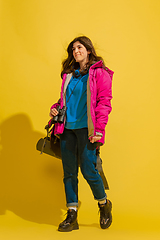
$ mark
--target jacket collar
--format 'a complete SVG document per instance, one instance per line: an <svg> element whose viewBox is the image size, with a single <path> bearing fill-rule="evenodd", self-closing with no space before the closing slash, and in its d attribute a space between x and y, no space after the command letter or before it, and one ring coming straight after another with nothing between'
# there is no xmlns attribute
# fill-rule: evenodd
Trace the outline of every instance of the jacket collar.
<svg viewBox="0 0 160 240"><path fill-rule="evenodd" d="M103 61L101 60L99 61L94 63L90 68L94 68L92 69L96 68L103 67Z"/></svg>
<svg viewBox="0 0 160 240"><path fill-rule="evenodd" d="M103 61L101 60L99 61L94 63L90 68L90 69L103 68L107 71L111 78L111 80L112 80L114 72L105 66L103 65Z"/></svg>

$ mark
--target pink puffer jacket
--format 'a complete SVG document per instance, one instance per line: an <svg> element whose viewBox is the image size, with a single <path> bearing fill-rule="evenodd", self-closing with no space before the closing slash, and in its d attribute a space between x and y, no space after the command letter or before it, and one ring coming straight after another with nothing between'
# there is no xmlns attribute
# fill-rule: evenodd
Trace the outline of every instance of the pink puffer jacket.
<svg viewBox="0 0 160 240"><path fill-rule="evenodd" d="M114 72L107 68L105 68L104 70L102 61L99 61L90 67L89 72L89 77L87 83L87 105L88 127L88 137L94 136L98 131L98 133L102 133L103 137L98 141L102 144L104 144L105 134L105 127L108 121L108 116L112 109L111 107L112 91L112 80L113 74ZM57 104L52 105L51 109L56 108L60 104L61 108L65 105L65 101L66 89L69 82L72 76L72 74L64 74L63 77L61 89L61 95L60 99ZM55 125L54 134L62 134L64 130L64 124L56 123Z"/></svg>

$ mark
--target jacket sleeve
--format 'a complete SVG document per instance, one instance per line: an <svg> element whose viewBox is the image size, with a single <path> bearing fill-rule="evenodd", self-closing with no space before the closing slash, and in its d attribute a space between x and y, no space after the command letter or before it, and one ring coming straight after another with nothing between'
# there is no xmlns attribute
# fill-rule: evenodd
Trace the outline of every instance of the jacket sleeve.
<svg viewBox="0 0 160 240"><path fill-rule="evenodd" d="M96 99L95 118L95 131L103 134L104 130L105 132L105 127L108 121L108 116L112 109L111 105L112 93L112 82L111 78L109 74L105 69L101 68L97 68L96 75L97 93Z"/></svg>
<svg viewBox="0 0 160 240"><path fill-rule="evenodd" d="M61 99L59 99L57 103L53 104L50 109L56 108L58 108L56 107L61 105ZM54 117L50 114L49 115L50 117Z"/></svg>
<svg viewBox="0 0 160 240"><path fill-rule="evenodd" d="M56 107L61 105L61 99L60 99L56 102L58 103L53 104L51 107L51 109L56 108L58 108Z"/></svg>

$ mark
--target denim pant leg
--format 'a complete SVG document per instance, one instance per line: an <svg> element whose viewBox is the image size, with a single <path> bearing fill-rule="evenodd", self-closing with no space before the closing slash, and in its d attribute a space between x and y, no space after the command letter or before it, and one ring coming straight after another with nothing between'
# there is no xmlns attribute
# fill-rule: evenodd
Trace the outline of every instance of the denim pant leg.
<svg viewBox="0 0 160 240"><path fill-rule="evenodd" d="M72 206L78 206L78 169L77 150L77 138L73 130L67 129L65 128L63 133L60 137L61 148L62 160L64 174L63 183L64 181L65 191L66 197L67 207Z"/></svg>
<svg viewBox="0 0 160 240"><path fill-rule="evenodd" d="M106 195L103 182L101 177L99 174L98 170L96 169L97 159L96 152L96 148L97 144L95 143L90 143L89 139L88 138L88 129L86 128L82 128L84 129L78 129L74 130L76 134L78 142L78 156L79 158L81 171L84 177L87 181L90 186L91 189L95 199L98 200L102 200L106 199L107 196Z"/></svg>

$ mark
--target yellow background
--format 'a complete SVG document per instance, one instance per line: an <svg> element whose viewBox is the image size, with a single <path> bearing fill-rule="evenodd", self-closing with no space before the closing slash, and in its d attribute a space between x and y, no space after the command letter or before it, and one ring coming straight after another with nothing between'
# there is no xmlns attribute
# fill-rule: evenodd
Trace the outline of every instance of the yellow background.
<svg viewBox="0 0 160 240"><path fill-rule="evenodd" d="M0 40L1 48L0 93L0 128L1 134L0 151L0 239L4 240L35 239L41 240L58 239L76 239L80 238L89 239L106 238L111 239L160 239L160 156L159 152L160 120L159 114L160 104L160 81L159 77L160 61L160 32L160 2L156 0L101 0L97 1L85 0L78 1L68 0L0 0ZM113 203L113 223L110 229L104 231L99 228L99 219L97 203L93 198L88 185L79 173L79 196L81 203L79 214L80 230L69 233L57 233L57 227L66 210L62 179L63 175L61 161L36 151L35 146L39 138L45 135L44 127L49 119L49 108L59 97L61 81L60 75L61 67L61 62L66 56L65 50L69 42L75 37L83 34L92 39L98 54L104 58L106 65L115 72L113 80L113 97L112 104L113 108L106 131L106 144L100 149L104 169L111 189L107 192L109 198Z"/></svg>

